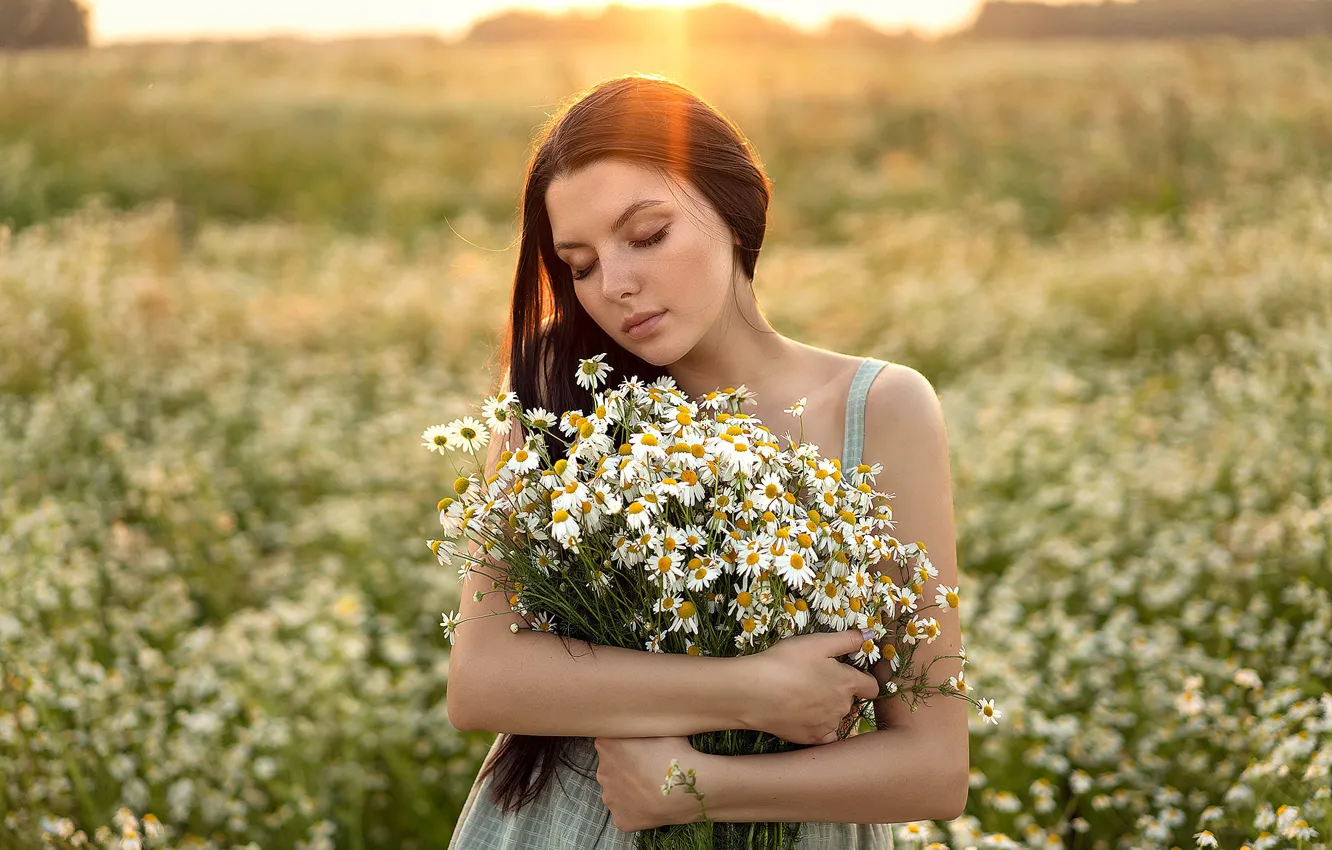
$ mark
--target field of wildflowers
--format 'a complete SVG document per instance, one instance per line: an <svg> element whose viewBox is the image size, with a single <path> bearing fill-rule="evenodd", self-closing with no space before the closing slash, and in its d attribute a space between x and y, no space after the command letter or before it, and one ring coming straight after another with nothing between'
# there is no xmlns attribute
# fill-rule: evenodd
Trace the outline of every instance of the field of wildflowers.
<svg viewBox="0 0 1332 850"><path fill-rule="evenodd" d="M901 824L898 846L1325 848L1332 826L1332 49L1327 44L944 47L893 55L746 50L653 56L406 44L311 45L277 42L0 56L0 237L0 850L89 843L104 847L423 848L444 846L491 735L453 730L444 709L449 653L437 619L457 606L457 577L426 549L444 473L420 453L421 427L462 415L495 384L490 352L505 315L516 199L528 134L563 95L615 72L662 71L700 90L749 132L776 182L772 224L755 287L774 325L811 344L911 364L934 382L945 408L953 457L964 638L983 692L1005 708L1000 728L975 733L969 810L956 822Z"/></svg>

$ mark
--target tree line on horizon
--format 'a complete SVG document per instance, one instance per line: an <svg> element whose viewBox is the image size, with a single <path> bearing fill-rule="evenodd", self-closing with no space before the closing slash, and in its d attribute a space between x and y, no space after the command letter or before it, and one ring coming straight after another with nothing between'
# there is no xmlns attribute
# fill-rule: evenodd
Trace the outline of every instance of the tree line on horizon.
<svg viewBox="0 0 1332 850"><path fill-rule="evenodd" d="M1104 0L1100 2L1053 5L1035 0L987 0L969 26L944 37L956 39L1124 38L1148 39L1228 36L1243 39L1292 38L1332 34L1332 0ZM564 41L652 41L674 28L682 28L686 37L695 44L713 41L761 43L856 42L869 44L920 40L914 30L883 31L855 17L835 17L822 32L811 33L747 7L724 2L678 10L635 8L613 4L597 11L572 11L558 15L518 10L499 13L474 24L464 40L475 43L544 39Z"/></svg>
<svg viewBox="0 0 1332 850"><path fill-rule="evenodd" d="M1119 0L1053 5L1037 0L987 0L969 26L945 37L957 39L1137 38L1233 37L1243 39L1294 38L1332 34L1332 0ZM856 17L835 17L822 32L810 33L774 17L727 1L679 10L628 7L613 3L598 11L573 10L559 15L523 10L501 12L476 22L463 39L471 43L541 40L615 42L656 40L666 31L679 28L692 43L708 42L782 44L830 42L840 44L888 45L921 40L913 30L883 31ZM89 43L88 9L78 0L0 0L0 50L45 47L86 47Z"/></svg>

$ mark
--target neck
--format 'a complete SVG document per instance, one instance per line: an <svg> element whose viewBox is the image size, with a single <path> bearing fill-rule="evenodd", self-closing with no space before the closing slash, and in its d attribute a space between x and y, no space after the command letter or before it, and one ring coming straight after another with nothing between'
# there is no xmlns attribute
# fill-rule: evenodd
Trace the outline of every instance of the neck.
<svg viewBox="0 0 1332 850"><path fill-rule="evenodd" d="M740 305L738 310L734 303L713 328L683 357L668 366L669 373L683 391L694 400L711 391L743 385L765 403L772 401L788 401L776 398L782 386L790 384L785 378L791 371L799 344L775 331L759 309L747 280L740 290Z"/></svg>

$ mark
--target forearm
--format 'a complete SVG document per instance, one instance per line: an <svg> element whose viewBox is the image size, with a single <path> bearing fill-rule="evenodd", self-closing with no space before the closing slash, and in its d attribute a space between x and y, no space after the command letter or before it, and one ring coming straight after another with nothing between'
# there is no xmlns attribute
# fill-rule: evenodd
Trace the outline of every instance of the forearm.
<svg viewBox="0 0 1332 850"><path fill-rule="evenodd" d="M966 801L966 769L950 767L951 762L928 750L929 739L907 728L891 728L859 734L833 743L787 752L739 756L698 755L695 781L710 819L725 822L811 822L898 823L929 819L948 820L958 816Z"/></svg>
<svg viewBox="0 0 1332 850"><path fill-rule="evenodd" d="M745 728L744 708L748 694L748 666L743 657L714 657L655 653L569 640L567 649L559 637L523 629L497 642L504 647L470 655L467 669L451 668L448 681L449 716L456 727L514 734L556 736L649 737L692 734L706 731Z"/></svg>

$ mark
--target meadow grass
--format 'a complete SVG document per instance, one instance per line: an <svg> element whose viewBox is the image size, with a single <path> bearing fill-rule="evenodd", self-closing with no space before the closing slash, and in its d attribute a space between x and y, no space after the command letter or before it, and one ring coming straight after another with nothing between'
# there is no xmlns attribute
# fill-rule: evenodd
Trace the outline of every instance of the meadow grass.
<svg viewBox="0 0 1332 850"><path fill-rule="evenodd" d="M272 42L0 58L0 243L0 849L68 845L76 828L110 848L130 826L148 836L164 821L176 832L168 846L443 847L491 735L453 730L444 711L449 658L437 617L457 607L458 578L424 547L450 473L418 445L422 428L463 415L493 385L492 348L505 316L513 256L512 214L529 132L563 94L614 72L659 69L699 88L749 132L775 178L774 221L754 286L774 326L808 343L909 364L932 379L944 405L953 460L964 636L978 689L1006 711L998 729L975 726L969 808L956 822L902 825L898 845L998 846L1137 847L1190 846L1205 827L1227 847L1322 847L1332 829L1332 434L1332 64L1320 43L935 48L894 56L748 51L659 56L402 45L316 46Z"/></svg>

